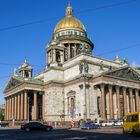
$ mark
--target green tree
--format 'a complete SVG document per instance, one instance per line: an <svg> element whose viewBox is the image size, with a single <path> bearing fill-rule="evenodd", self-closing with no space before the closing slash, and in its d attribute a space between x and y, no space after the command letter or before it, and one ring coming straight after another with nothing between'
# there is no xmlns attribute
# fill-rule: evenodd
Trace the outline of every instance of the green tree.
<svg viewBox="0 0 140 140"><path fill-rule="evenodd" d="M4 118L4 113L2 109L0 109L0 120L3 120Z"/></svg>

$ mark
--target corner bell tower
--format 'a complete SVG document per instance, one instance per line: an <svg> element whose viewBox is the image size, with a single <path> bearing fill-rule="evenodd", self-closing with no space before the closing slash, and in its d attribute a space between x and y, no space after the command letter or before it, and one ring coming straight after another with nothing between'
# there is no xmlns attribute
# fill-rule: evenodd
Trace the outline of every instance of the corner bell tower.
<svg viewBox="0 0 140 140"><path fill-rule="evenodd" d="M31 78L32 77L32 73L33 69L32 68L29 64L26 59L25 59L24 63L19 67L19 75L24 78Z"/></svg>
<svg viewBox="0 0 140 140"><path fill-rule="evenodd" d="M62 44L55 38L53 39L52 39L51 43L47 46L46 51L47 55L46 59L48 60L46 60L47 66L59 66L57 65L61 66L64 62L64 48L63 44Z"/></svg>

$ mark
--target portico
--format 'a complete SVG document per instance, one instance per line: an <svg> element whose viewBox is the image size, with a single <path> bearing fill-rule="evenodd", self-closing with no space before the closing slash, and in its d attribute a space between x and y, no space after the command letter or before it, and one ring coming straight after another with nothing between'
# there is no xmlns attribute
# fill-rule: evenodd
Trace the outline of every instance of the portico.
<svg viewBox="0 0 140 140"><path fill-rule="evenodd" d="M12 95L8 96L5 98L6 102L5 119L8 120L13 120L13 119L17 121L23 121L38 120L42 120L43 118L43 101L44 96L42 91L28 90L24 90Z"/></svg>
<svg viewBox="0 0 140 140"><path fill-rule="evenodd" d="M99 90L100 88L101 102L101 106L100 108L101 112L100 114L102 119L117 119L121 118L126 114L130 112L136 112L140 111L140 82L135 81L125 78L127 79L120 79L120 77L115 77L115 78L103 75L102 77L96 79L97 82L98 80L102 83L95 85Z"/></svg>

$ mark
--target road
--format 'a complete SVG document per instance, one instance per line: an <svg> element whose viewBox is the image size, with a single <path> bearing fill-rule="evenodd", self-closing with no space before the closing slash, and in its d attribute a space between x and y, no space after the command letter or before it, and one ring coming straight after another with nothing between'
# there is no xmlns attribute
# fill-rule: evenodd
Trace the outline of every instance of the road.
<svg viewBox="0 0 140 140"><path fill-rule="evenodd" d="M104 128L93 130L81 130L76 128L72 129L55 129L51 132L40 131L32 132L25 132L19 129L16 129L0 128L0 140L139 140L140 138L140 137L134 137L130 135L124 135L122 134L122 130L119 128Z"/></svg>

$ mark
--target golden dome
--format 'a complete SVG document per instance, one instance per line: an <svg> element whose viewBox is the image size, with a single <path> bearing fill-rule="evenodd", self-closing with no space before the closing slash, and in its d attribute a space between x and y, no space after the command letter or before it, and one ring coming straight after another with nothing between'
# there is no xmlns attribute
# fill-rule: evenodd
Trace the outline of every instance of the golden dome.
<svg viewBox="0 0 140 140"><path fill-rule="evenodd" d="M59 22L56 26L54 30L54 32L56 32L61 29L68 28L76 28L86 31L85 27L84 26L78 19L74 18L72 14L73 14L73 10L71 6L70 7L70 3L66 9L66 17Z"/></svg>

